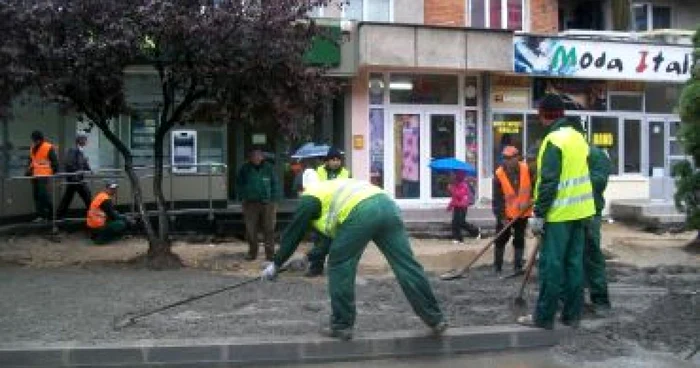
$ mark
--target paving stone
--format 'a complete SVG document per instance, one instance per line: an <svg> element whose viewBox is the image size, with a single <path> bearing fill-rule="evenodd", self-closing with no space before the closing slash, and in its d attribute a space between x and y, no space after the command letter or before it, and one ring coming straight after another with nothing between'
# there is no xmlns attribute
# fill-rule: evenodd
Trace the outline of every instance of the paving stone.
<svg viewBox="0 0 700 368"><path fill-rule="evenodd" d="M122 348L98 348L78 348L69 350L69 357L70 364L77 365L87 365L94 366L114 364L139 364L144 362L143 348L128 347Z"/></svg>
<svg viewBox="0 0 700 368"><path fill-rule="evenodd" d="M222 350L229 348L226 346L209 345L207 346L190 346L168 347L153 347L148 349L147 358L147 362L151 363L198 362L218 362L222 360Z"/></svg>
<svg viewBox="0 0 700 368"><path fill-rule="evenodd" d="M4 350L0 350L0 366L59 366L63 364L63 350L20 350L14 351Z"/></svg>

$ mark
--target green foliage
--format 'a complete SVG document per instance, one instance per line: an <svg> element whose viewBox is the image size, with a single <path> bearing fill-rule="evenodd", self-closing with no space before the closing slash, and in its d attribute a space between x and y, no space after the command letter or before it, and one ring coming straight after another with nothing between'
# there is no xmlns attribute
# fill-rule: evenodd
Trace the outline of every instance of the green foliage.
<svg viewBox="0 0 700 368"><path fill-rule="evenodd" d="M676 179L676 191L674 198L676 207L687 214L687 222L689 227L700 230L700 172L698 168L700 164L700 27L693 37L695 66L691 77L682 92L679 103L679 111L683 124L679 136L686 154L691 157L693 162L686 161L675 164L672 174Z"/></svg>

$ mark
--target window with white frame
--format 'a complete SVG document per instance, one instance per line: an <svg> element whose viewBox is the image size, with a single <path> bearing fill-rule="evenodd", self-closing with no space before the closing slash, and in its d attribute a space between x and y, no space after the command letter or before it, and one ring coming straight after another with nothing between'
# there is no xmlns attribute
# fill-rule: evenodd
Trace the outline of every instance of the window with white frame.
<svg viewBox="0 0 700 368"><path fill-rule="evenodd" d="M525 0L468 0L468 19L471 27L523 30L525 7Z"/></svg>
<svg viewBox="0 0 700 368"><path fill-rule="evenodd" d="M332 1L331 4L323 7L317 7L312 14L313 17L327 17L332 18L338 16L338 13L330 7L338 6L340 10L340 18L348 20L363 21L369 21L388 22L392 21L393 0L342 0L339 5Z"/></svg>
<svg viewBox="0 0 700 368"><path fill-rule="evenodd" d="M635 3L633 6L633 17L635 29L637 31L647 31L657 29L668 29L672 27L671 23L671 7L669 6L654 5L650 3Z"/></svg>

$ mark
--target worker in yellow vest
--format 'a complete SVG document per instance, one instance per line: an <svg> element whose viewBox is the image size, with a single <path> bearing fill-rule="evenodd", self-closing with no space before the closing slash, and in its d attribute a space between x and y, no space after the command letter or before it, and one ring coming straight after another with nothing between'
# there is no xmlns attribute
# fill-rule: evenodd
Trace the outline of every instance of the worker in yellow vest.
<svg viewBox="0 0 700 368"><path fill-rule="evenodd" d="M32 143L30 148L28 165L25 175L33 177L32 182L32 189L36 212L37 217L35 221L44 221L53 218L53 206L48 187L49 185L49 178L57 172L59 165L55 147L49 142L45 140L43 133L37 130L31 133L31 137Z"/></svg>
<svg viewBox="0 0 700 368"><path fill-rule="evenodd" d="M534 193L534 216L529 221L532 232L543 237L539 260L539 294L534 315L518 317L518 323L549 329L554 327L554 320L560 300L563 304L561 323L577 328L580 321L583 303L583 254L586 237L585 233L590 219L595 213L594 199L588 164L589 146L584 137L576 129L575 123L564 117L565 106L561 96L548 93L541 101L539 107L539 118L546 129L546 134L540 146L537 161L538 172Z"/></svg>
<svg viewBox="0 0 700 368"><path fill-rule="evenodd" d="M527 209L531 206L531 197L532 191L530 170L527 164L519 159L519 150L513 146L506 146L502 152L503 162L496 170L493 180L493 212L497 220L497 233L501 231L509 222L514 221L509 230L505 231L495 242L494 255L494 268L497 275L501 275L505 248L512 236L514 253L513 260L513 266L516 273L522 271L525 242L525 234L528 218L532 215L532 211Z"/></svg>
<svg viewBox="0 0 700 368"><path fill-rule="evenodd" d="M323 275L325 261L329 251L331 240L319 233L314 233L314 245L307 254L307 259L309 263L309 267L305 276L310 277L315 277ZM336 147L331 147L328 152L325 158L325 163L317 168L316 172L320 181L324 181L338 179L347 179L351 177L349 171L342 166L342 154Z"/></svg>
<svg viewBox="0 0 700 368"><path fill-rule="evenodd" d="M117 192L118 184L115 182L111 182L106 185L105 190L97 194L92 201L89 207L86 218L86 223L89 230L91 238L96 245L103 245L112 242L122 237L127 227L127 219L116 211L112 199Z"/></svg>
<svg viewBox="0 0 700 368"><path fill-rule="evenodd" d="M280 247L272 262L262 271L262 279L273 280L279 269L293 254L310 225L332 240L328 261L328 275L332 314L329 327L322 330L323 335L344 340L351 340L356 316L355 297L355 279L360 258L369 242L373 241L386 258L413 309L437 336L446 330L447 324L422 267L415 259L399 209L393 200L379 188L366 182L352 179L340 179L329 181L318 181L310 176L304 184L305 190L291 222L282 235Z"/></svg>

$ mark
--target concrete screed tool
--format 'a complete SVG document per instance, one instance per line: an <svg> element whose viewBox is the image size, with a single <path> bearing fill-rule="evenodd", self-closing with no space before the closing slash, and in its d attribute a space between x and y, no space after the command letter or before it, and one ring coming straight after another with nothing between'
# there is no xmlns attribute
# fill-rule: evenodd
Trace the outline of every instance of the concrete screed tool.
<svg viewBox="0 0 700 368"><path fill-rule="evenodd" d="M540 235L538 241L532 251L528 260L525 270L525 274L517 296L514 300L513 305L514 303L515 314L522 315L527 307L527 303L523 296L525 289L530 279L539 250L542 244L543 235Z"/></svg>
<svg viewBox="0 0 700 368"><path fill-rule="evenodd" d="M137 313L135 312L127 314L121 317L116 317L113 322L113 329L118 330L130 326L134 324L143 318L172 308L198 300L203 298L221 293L225 291L232 290L257 281L261 280L260 276L244 280L238 283L200 294L192 296L188 298L148 311ZM291 261L286 267L281 268L278 272L278 274L286 271L291 268L297 269L295 261Z"/></svg>
<svg viewBox="0 0 700 368"><path fill-rule="evenodd" d="M449 280L453 280L463 278L470 269L473 264L475 264L478 259L486 253L490 248L505 232L509 230L514 223L524 214L532 207L530 206L521 211L518 216L513 219L505 225L503 229L497 233L491 241L485 245L467 265L460 269L454 269L440 275L440 279L445 281Z"/></svg>

